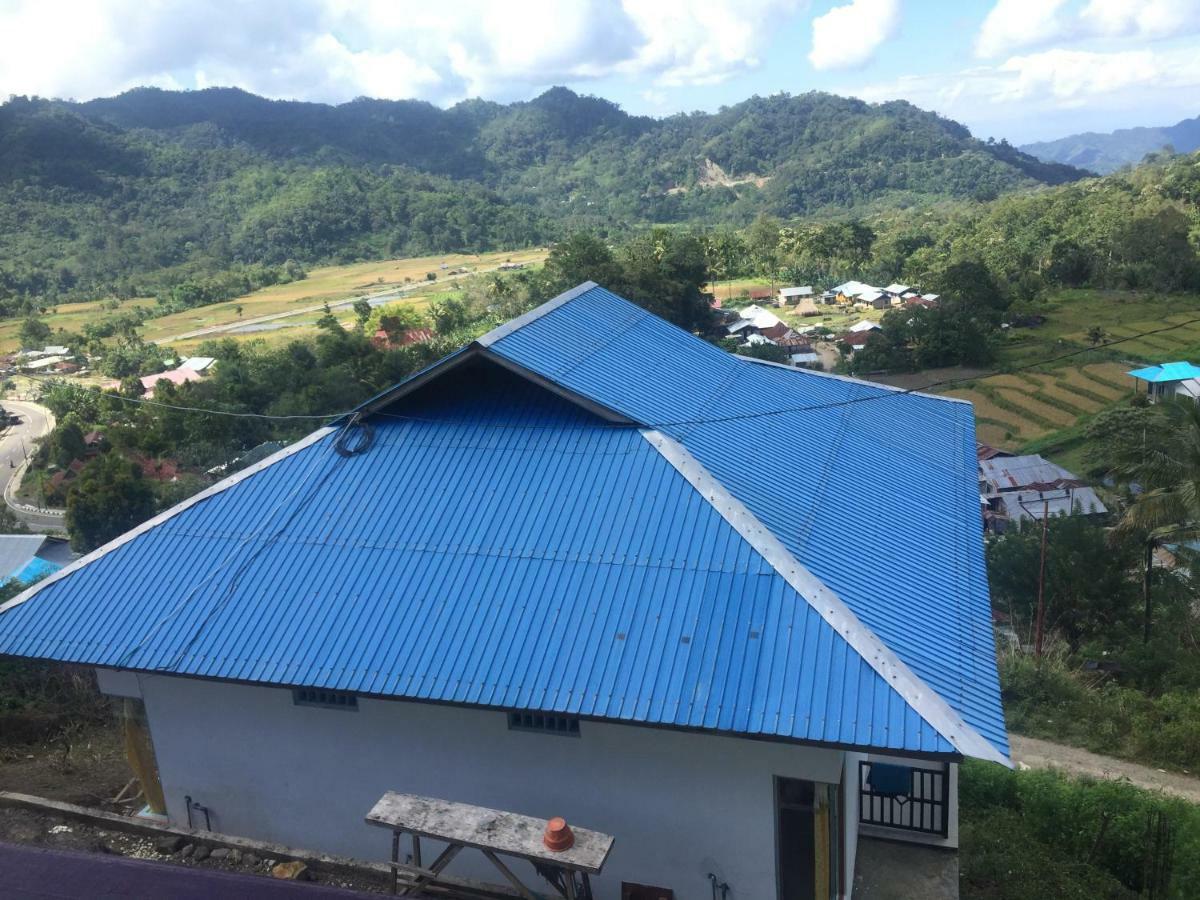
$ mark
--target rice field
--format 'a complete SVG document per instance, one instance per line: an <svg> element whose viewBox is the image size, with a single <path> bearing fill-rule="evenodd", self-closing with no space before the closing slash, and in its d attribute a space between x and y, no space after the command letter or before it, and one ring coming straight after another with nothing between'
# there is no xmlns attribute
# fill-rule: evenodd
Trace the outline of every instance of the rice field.
<svg viewBox="0 0 1200 900"><path fill-rule="evenodd" d="M975 409L978 441L1014 450L1021 445L1074 425L1129 395L1133 387L1126 373L1129 367L1114 361L1062 368L1040 373L1003 374L980 379L969 386L950 390L947 394L971 401Z"/></svg>

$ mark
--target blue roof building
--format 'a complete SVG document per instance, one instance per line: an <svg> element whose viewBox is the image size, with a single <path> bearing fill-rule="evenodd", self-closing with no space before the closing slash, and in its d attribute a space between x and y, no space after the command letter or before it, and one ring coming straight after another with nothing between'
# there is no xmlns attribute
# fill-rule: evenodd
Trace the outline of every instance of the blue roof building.
<svg viewBox="0 0 1200 900"><path fill-rule="evenodd" d="M1128 374L1136 379L1147 383L1146 392L1152 402L1178 397L1200 402L1200 368L1186 361L1178 361L1131 370Z"/></svg>
<svg viewBox="0 0 1200 900"><path fill-rule="evenodd" d="M588 736L626 735L586 764L591 782L646 735L678 733L646 747L620 769L648 797L678 774L647 763L671 741L690 741L670 758L712 786L744 775L750 793L759 782L732 762L793 754L758 771L804 779L815 813L826 782L844 834L856 839L874 758L890 757L940 773L943 796L950 790L946 766L965 756L1007 762L979 519L973 413L968 403L732 356L590 282L492 331L365 404L355 413L233 476L51 576L0 608L0 654L95 665L109 691L145 701L172 818L184 793L226 814L242 831L338 851L341 837L291 829L280 813L267 825L249 811L287 796L237 778L221 762L194 757L206 708L225 748L275 727L277 761L312 744L297 771L326 760L378 753L363 715L341 720L343 736L287 737L301 712L270 705L280 688L300 707L328 702L359 711L404 709L421 721L394 748L401 758L456 759L462 743L491 749L496 758L468 769L502 768L508 734L421 748L448 716L505 714L512 734L535 726L583 737L580 744L545 748L569 756L598 752ZM491 782L456 779L444 789L464 800L520 805ZM956 814L945 796L927 831L952 845ZM641 884L655 866L630 847L615 865ZM743 885L789 864L781 858L746 862ZM823 876L845 886L854 869L852 847ZM636 826L580 821L637 845ZM579 808L602 820L615 814L602 794ZM353 795L373 770L366 760L338 796ZM736 740L736 757L715 755L717 735ZM928 787L898 801L913 814ZM431 773L413 786L434 797ZM688 832L685 841L708 847L706 836ZM764 837L756 817L746 841Z"/></svg>

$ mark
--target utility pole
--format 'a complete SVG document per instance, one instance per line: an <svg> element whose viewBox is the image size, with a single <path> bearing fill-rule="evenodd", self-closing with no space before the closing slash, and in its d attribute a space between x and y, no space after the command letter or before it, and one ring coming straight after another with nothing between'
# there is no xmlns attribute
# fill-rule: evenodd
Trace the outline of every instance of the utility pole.
<svg viewBox="0 0 1200 900"><path fill-rule="evenodd" d="M1048 517L1048 500L1044 498L1043 503L1041 546L1041 554L1038 587L1038 594L1035 631L1035 656L1040 662L1043 648L1044 624L1045 607L1044 602L1044 589L1047 541Z"/></svg>
<svg viewBox="0 0 1200 900"><path fill-rule="evenodd" d="M1145 550L1143 586L1144 614L1144 623L1143 644L1149 644L1151 629L1152 606L1151 589L1154 542L1153 538L1147 538Z"/></svg>

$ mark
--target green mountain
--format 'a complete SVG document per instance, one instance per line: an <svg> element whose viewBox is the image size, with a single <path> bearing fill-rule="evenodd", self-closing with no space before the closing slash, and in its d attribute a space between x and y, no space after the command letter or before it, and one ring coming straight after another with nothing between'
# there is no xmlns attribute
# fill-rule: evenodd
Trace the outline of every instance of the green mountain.
<svg viewBox="0 0 1200 900"><path fill-rule="evenodd" d="M1148 155L1168 148L1179 153L1190 153L1200 148L1200 115L1168 127L1143 127L1117 130L1110 133L1089 132L1067 136L1056 140L1023 145L1020 150L1046 162L1065 164L1103 174L1108 174L1125 165L1136 165Z"/></svg>
<svg viewBox="0 0 1200 900"><path fill-rule="evenodd" d="M1007 144L978 141L961 125L903 102L875 104L818 93L756 97L719 111L656 119L629 115L611 102L555 88L530 101L503 105L474 99L444 110L423 102L362 99L339 105L267 100L232 88L179 93L146 88L83 104L16 97L0 107L0 299L64 297L99 290L138 294L181 278L234 265L310 262L520 245L546 240L580 226L612 233L652 223L746 223L762 210L787 217L908 208L950 198L985 199L1016 190L1075 180L1084 173L1070 166L1040 161Z"/></svg>

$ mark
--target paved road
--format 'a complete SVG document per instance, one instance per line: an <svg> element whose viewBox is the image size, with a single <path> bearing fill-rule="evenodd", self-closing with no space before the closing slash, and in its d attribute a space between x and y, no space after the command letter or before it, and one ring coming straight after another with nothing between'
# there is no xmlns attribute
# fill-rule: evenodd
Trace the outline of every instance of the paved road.
<svg viewBox="0 0 1200 900"><path fill-rule="evenodd" d="M256 327L290 318L322 312L326 305L322 303L277 313L242 319L228 323L206 327L158 339L154 343L162 344L225 333L264 330ZM367 294L328 304L332 311L347 309L360 299L366 299L374 308L424 287L428 287L430 283L423 281L402 287L390 289L372 294ZM479 269L469 273L440 277L437 283L442 284L455 281L473 275L499 270L499 265Z"/></svg>
<svg viewBox="0 0 1200 900"><path fill-rule="evenodd" d="M1138 786L1152 790L1159 790L1200 804L1200 778L1167 772L1155 768L1100 755L1081 749L1034 738L1011 734L1010 739L1013 761L1034 768L1054 768L1072 775L1084 775L1115 780L1126 779Z"/></svg>
<svg viewBox="0 0 1200 900"><path fill-rule="evenodd" d="M340 888L278 880L263 876L236 874L122 857L0 843L0 896L25 900L63 900L67 898L88 898L92 900L115 900L127 898L141 898L157 900L209 900L213 898L244 898L258 900L330 900L363 898L365 894Z"/></svg>
<svg viewBox="0 0 1200 900"><path fill-rule="evenodd" d="M15 514L36 530L62 530L64 525L62 516L46 515L28 512L16 507L9 497L10 482L19 471L28 453L32 453L34 441L52 430L55 424L53 414L47 408L31 402L4 399L0 403L5 409L21 418L20 424L8 427L0 435L0 487L5 501Z"/></svg>

